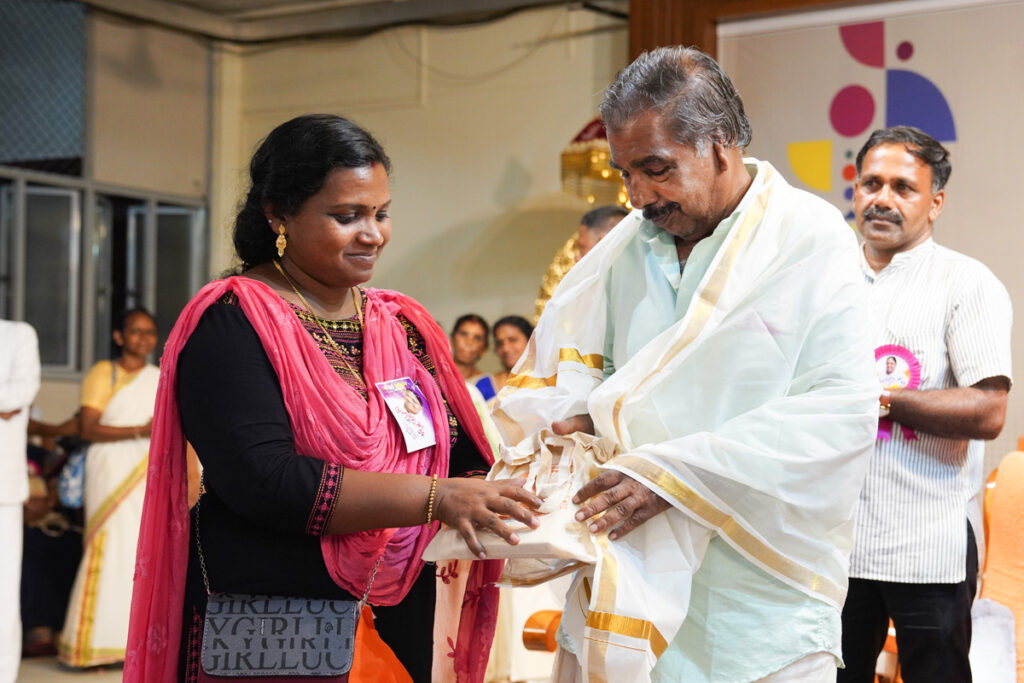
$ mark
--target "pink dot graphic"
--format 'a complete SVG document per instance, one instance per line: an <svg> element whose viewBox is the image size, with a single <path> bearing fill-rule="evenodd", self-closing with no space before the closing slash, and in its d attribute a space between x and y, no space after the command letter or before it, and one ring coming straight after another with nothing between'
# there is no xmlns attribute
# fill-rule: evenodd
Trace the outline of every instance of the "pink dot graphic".
<svg viewBox="0 0 1024 683"><path fill-rule="evenodd" d="M831 124L838 134L849 137L860 135L869 127L874 117L875 109L874 98L867 89L859 85L852 85L842 88L835 96L831 104L829 113Z"/></svg>
<svg viewBox="0 0 1024 683"><path fill-rule="evenodd" d="M912 43L908 41L903 41L898 46L896 51L897 57L901 60L906 61L913 55L914 47Z"/></svg>

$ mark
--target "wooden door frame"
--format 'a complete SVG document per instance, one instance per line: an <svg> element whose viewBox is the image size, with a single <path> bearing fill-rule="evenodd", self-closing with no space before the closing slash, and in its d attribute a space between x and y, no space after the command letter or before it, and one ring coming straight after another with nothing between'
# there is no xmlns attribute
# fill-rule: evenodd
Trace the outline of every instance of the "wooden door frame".
<svg viewBox="0 0 1024 683"><path fill-rule="evenodd" d="M809 10L837 8L879 3L887 0L863 0L856 2L849 0L630 0L629 43L631 60L645 50L660 46L680 44L699 48L713 57L717 57L717 26L720 21L774 16Z"/></svg>

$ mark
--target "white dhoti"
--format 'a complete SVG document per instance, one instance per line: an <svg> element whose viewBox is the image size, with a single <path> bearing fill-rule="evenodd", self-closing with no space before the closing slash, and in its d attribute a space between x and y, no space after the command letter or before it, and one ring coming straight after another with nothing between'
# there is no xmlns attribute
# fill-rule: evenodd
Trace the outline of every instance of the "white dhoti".
<svg viewBox="0 0 1024 683"><path fill-rule="evenodd" d="M17 680L20 662L22 635L20 608L20 583L22 560L23 534L23 507L21 503L0 504L0 539L3 539L3 550L0 554L0 683L12 683Z"/></svg>

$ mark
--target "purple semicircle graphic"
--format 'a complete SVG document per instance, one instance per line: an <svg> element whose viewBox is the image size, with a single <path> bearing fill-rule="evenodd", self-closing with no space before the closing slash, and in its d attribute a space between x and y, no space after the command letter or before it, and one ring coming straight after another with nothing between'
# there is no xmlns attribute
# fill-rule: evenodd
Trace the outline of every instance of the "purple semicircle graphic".
<svg viewBox="0 0 1024 683"><path fill-rule="evenodd" d="M839 26L840 36L843 44L850 55L857 61L867 66L879 68L884 68L884 21Z"/></svg>
<svg viewBox="0 0 1024 683"><path fill-rule="evenodd" d="M928 79L912 71L891 69L886 73L886 126L909 125L919 128L941 142L950 142L956 140L955 126L951 110L946 99L936 86Z"/></svg>

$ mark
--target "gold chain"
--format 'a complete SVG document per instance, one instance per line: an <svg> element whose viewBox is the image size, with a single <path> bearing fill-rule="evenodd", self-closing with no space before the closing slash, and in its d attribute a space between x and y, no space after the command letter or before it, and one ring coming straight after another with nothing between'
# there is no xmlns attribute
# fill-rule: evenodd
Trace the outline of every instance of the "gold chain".
<svg viewBox="0 0 1024 683"><path fill-rule="evenodd" d="M312 308L298 288L297 284L278 261L274 260L274 265L291 287L310 315L320 328L325 336L327 341L334 349L341 360L366 388L366 383L361 371L356 369L348 360L346 356L329 332L319 317L314 313ZM353 301L361 328L363 325L363 318L362 309L356 292L357 287L351 288Z"/></svg>

